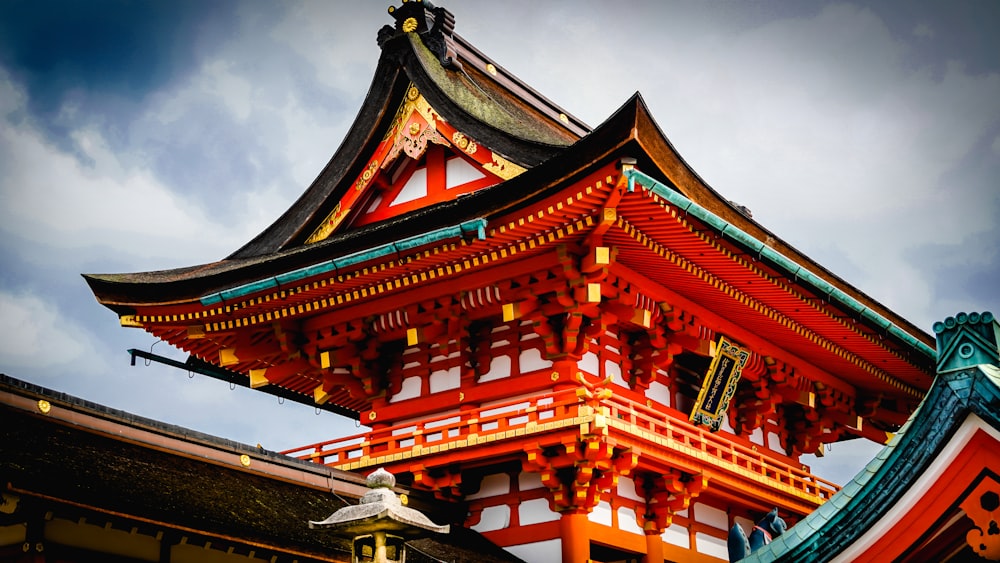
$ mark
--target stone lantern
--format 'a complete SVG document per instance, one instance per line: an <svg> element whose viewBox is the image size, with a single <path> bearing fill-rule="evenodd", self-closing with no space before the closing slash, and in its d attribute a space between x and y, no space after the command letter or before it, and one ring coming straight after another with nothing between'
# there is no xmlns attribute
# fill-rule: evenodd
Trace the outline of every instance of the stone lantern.
<svg viewBox="0 0 1000 563"><path fill-rule="evenodd" d="M437 525L421 512L403 505L402 500L391 490L395 485L395 476L380 467L368 476L367 485L370 489L362 498L359 504L341 508L323 521L309 521L311 529L330 529L339 536L352 539L352 563L405 563L405 541L435 533L448 533L450 527Z"/></svg>

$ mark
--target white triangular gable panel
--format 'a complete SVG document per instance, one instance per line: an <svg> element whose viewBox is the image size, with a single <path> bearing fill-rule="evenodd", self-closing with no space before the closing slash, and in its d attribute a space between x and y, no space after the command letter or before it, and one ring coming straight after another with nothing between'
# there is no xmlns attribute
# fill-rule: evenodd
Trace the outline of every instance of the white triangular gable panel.
<svg viewBox="0 0 1000 563"><path fill-rule="evenodd" d="M426 168L419 168L414 171L406 183L401 189L394 200L389 205L393 206L413 201L427 196L427 173Z"/></svg>
<svg viewBox="0 0 1000 563"><path fill-rule="evenodd" d="M458 157L447 159L446 168L446 189L451 189L455 187L463 185L472 181L479 180L486 177L485 173L481 170L468 163L465 159Z"/></svg>

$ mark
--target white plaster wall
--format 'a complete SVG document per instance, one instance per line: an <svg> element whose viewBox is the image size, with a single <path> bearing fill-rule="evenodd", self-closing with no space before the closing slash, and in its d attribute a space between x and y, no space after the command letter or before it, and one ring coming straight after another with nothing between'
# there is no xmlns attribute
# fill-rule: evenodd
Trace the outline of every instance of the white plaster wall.
<svg viewBox="0 0 1000 563"><path fill-rule="evenodd" d="M411 176L407 182L401 189L394 200L390 203L390 207L396 205L416 200L427 195L427 173L426 168L419 168L414 170Z"/></svg>
<svg viewBox="0 0 1000 563"><path fill-rule="evenodd" d="M728 551L727 540L699 532L697 532L695 538L696 548L699 553L719 558L725 560L729 559Z"/></svg>
<svg viewBox="0 0 1000 563"><path fill-rule="evenodd" d="M466 500L470 500L506 494L510 492L510 479L508 474L504 473L497 473L484 476L477 492L466 496Z"/></svg>
<svg viewBox="0 0 1000 563"><path fill-rule="evenodd" d="M523 491L540 488L544 486L541 480L541 474L530 472L521 472L518 477L518 482L519 490Z"/></svg>
<svg viewBox="0 0 1000 563"><path fill-rule="evenodd" d="M762 428L757 428L750 434L749 439L752 442L759 445L764 445L764 434Z"/></svg>
<svg viewBox="0 0 1000 563"><path fill-rule="evenodd" d="M521 351L518 361L521 373L525 373L551 368L552 362L542 358L540 350L532 348Z"/></svg>
<svg viewBox="0 0 1000 563"><path fill-rule="evenodd" d="M518 512L519 522L521 526L546 522L555 521L561 518L559 514L550 510L548 501L542 498L523 501L518 506Z"/></svg>
<svg viewBox="0 0 1000 563"><path fill-rule="evenodd" d="M714 507L699 503L695 503L693 508L695 521L714 527L721 530L728 530L729 526L728 521L728 517L725 511Z"/></svg>
<svg viewBox="0 0 1000 563"><path fill-rule="evenodd" d="M486 418L497 415L527 409L532 404L526 400L525 402L511 404L494 408L486 408L480 412L480 418ZM485 407L489 405L489 403L482 405ZM497 402L493 402L494 405Z"/></svg>
<svg viewBox="0 0 1000 563"><path fill-rule="evenodd" d="M506 550L528 563L552 563L561 561L562 556L560 539L555 539L504 547Z"/></svg>
<svg viewBox="0 0 1000 563"><path fill-rule="evenodd" d="M460 387L460 381L461 371L460 366L454 366L446 370L442 370L434 371L430 376L430 393L435 393Z"/></svg>
<svg viewBox="0 0 1000 563"><path fill-rule="evenodd" d="M735 433L733 428L730 424L728 415L724 415L721 422L720 429L730 433Z"/></svg>
<svg viewBox="0 0 1000 563"><path fill-rule="evenodd" d="M678 524L672 524L666 528L661 537L664 541L670 544L679 546L686 549L690 549L690 539L688 529Z"/></svg>
<svg viewBox="0 0 1000 563"><path fill-rule="evenodd" d="M418 376L413 376L403 379L400 391L390 398L390 403L392 403L418 397L421 395L421 378Z"/></svg>
<svg viewBox="0 0 1000 563"><path fill-rule="evenodd" d="M650 399L666 406L672 406L672 399L669 387L659 382L653 381L645 392L645 396Z"/></svg>
<svg viewBox="0 0 1000 563"><path fill-rule="evenodd" d="M618 495L625 498L641 502L644 502L645 499L640 496L636 490L634 481L628 477L620 477L618 484Z"/></svg>
<svg viewBox="0 0 1000 563"><path fill-rule="evenodd" d="M773 451L778 452L784 454L785 452L781 445L780 437L777 433L771 432L767 432L768 444L768 448Z"/></svg>
<svg viewBox="0 0 1000 563"><path fill-rule="evenodd" d="M461 416L452 416L450 417L442 418L428 422L424 426L428 429L434 428L447 425L456 423L462 420Z"/></svg>
<svg viewBox="0 0 1000 563"><path fill-rule="evenodd" d="M486 382L511 376L511 360L509 356L501 355L492 358L490 365L489 371L479 377L479 382Z"/></svg>
<svg viewBox="0 0 1000 563"><path fill-rule="evenodd" d="M485 532L504 529L510 526L510 507L506 505L498 505L484 508L481 514L479 522L475 525L470 527L477 532Z"/></svg>
<svg viewBox="0 0 1000 563"><path fill-rule="evenodd" d="M624 379L622 375L621 366L617 363L607 359L604 364L605 373L604 374L605 377L610 376L612 377L612 382L621 386L628 387L628 383Z"/></svg>
<svg viewBox="0 0 1000 563"><path fill-rule="evenodd" d="M588 519L592 522L608 526L612 526L612 512L610 504L602 500L588 515Z"/></svg>
<svg viewBox="0 0 1000 563"><path fill-rule="evenodd" d="M578 362L578 369L586 373L596 376L600 376L599 367L600 365L598 356L594 352L588 351L583 356Z"/></svg>
<svg viewBox="0 0 1000 563"><path fill-rule="evenodd" d="M475 180L478 180L484 177L483 173L478 170L460 157L456 157L446 160L446 189L450 189Z"/></svg>
<svg viewBox="0 0 1000 563"><path fill-rule="evenodd" d="M416 426L406 426L408 427L397 428L392 431L392 436L411 435L416 430ZM399 442L399 447L410 447L415 444L415 440L412 436L407 438L401 439Z"/></svg>
<svg viewBox="0 0 1000 563"><path fill-rule="evenodd" d="M634 509L627 507L619 507L618 511L618 528L623 531L640 535L644 534L643 530L639 525L636 518L636 514Z"/></svg>

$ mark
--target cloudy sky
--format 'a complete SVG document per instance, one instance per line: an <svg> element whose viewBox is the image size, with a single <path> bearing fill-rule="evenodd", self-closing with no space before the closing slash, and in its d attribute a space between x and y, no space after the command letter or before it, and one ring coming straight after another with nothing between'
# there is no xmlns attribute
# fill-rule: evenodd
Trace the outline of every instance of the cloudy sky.
<svg viewBox="0 0 1000 563"><path fill-rule="evenodd" d="M334 153L364 98L379 54L375 32L390 21L386 2L130 1L0 1L0 372L134 413L277 450L356 432L353 422L209 379L162 367L128 366L128 347L184 359L183 355L135 329L120 328L115 315L97 304L79 274L162 269L219 260L253 237L292 203ZM755 219L871 296L928 331L933 322L961 311L1000 310L1000 43L1000 2L875 2L870 5L811 2L570 2L452 0L443 4L456 15L456 31L546 96L595 127L639 90L659 124L694 169L719 192L751 208ZM873 451L854 442L813 463L819 473L843 483Z"/></svg>

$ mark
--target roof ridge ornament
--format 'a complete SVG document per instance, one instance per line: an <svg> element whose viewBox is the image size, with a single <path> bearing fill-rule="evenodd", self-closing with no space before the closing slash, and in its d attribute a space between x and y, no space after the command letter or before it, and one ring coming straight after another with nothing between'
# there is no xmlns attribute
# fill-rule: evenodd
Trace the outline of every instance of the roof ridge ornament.
<svg viewBox="0 0 1000 563"><path fill-rule="evenodd" d="M442 7L436 7L428 0L403 0L403 4L398 8L390 5L388 12L395 20L395 27L386 24L379 31L377 37L378 44L382 49L392 39L411 33L417 33L427 48L436 55L443 67L460 71L461 65L457 59L452 41L455 19L451 12Z"/></svg>
<svg viewBox="0 0 1000 563"><path fill-rule="evenodd" d="M937 339L937 373L960 370L983 364L990 364L1000 368L1000 325L991 312L967 313L963 312L935 323L932 327Z"/></svg>

